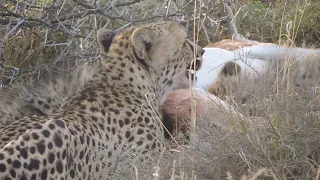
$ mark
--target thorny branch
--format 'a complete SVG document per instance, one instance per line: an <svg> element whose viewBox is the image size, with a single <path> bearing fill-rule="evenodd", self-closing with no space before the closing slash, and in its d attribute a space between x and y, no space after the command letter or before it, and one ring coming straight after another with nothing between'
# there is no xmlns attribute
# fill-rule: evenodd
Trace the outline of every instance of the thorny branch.
<svg viewBox="0 0 320 180"><path fill-rule="evenodd" d="M84 16L88 16L92 14L96 14L97 13L103 15L103 16L112 20L120 19L126 21L130 21L121 16L117 17L113 17L105 13L104 13L102 9L96 9L88 5L82 4L84 3L79 2L79 5L81 5L89 9L79 12L72 12L68 14L58 17L54 20L45 21L40 19L30 17L20 14L13 12L9 10L4 6L0 4L0 9L4 12L0 12L0 24L3 25L8 25L10 22L9 17L13 17L16 19L10 23L12 24L10 25L14 26L18 24L23 18L24 22L20 24L20 27L32 27L43 26L49 28L66 33L67 33L65 29L61 27L60 23L67 20L72 19L76 19ZM86 36L85 35L72 33L71 36L76 37L85 38ZM120 4L116 4L118 7L123 6L126 4L128 5L131 4L129 3L122 4L124 3ZM63 26L68 27L68 23L66 21ZM131 2L132 5L134 3L132 2Z"/></svg>
<svg viewBox="0 0 320 180"><path fill-rule="evenodd" d="M138 19L134 20L128 19L123 15L119 16L115 16L109 15L104 8L96 8L92 6L80 1L74 0L75 3L86 9L79 11L73 12L59 16L52 20L45 21L40 19L29 17L28 16L16 13L9 10L4 6L0 4L0 9L4 11L0 13L0 25L8 25L10 21L7 17L13 17L16 19L10 23L13 27L18 24L22 27L40 27L38 26L50 28L54 30L63 32L73 37L82 38L86 38L86 35L81 34L77 33L69 33L70 31L66 31L66 29L60 26L62 25L65 27L71 27L66 20L72 20L95 14L99 14L106 18L114 21L116 20L120 20L124 21L128 23L137 22L141 22L159 18L177 16L184 16L183 12L179 11L174 12L168 15L155 15L150 17ZM119 3L110 6L110 10L114 8L119 7L129 6L142 1L143 0L137 0L135 1ZM20 22L23 18L23 22L21 24Z"/></svg>

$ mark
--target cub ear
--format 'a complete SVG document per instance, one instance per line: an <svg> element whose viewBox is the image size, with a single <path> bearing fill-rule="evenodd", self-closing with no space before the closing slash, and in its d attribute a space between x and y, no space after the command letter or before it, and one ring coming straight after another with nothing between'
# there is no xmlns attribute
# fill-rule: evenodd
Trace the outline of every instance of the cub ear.
<svg viewBox="0 0 320 180"><path fill-rule="evenodd" d="M140 59L149 59L149 55L152 47L153 33L151 28L145 27L142 27L135 29L131 36L131 40L136 54Z"/></svg>
<svg viewBox="0 0 320 180"><path fill-rule="evenodd" d="M97 39L100 50L101 49L106 53L108 52L115 34L113 31L107 29L101 28L103 29L99 29L97 33Z"/></svg>

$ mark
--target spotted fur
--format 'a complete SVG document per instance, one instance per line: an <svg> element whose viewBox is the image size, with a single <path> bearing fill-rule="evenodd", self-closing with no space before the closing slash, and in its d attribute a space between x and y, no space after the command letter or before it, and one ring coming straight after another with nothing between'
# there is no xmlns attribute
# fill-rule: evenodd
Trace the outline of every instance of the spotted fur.
<svg viewBox="0 0 320 180"><path fill-rule="evenodd" d="M111 179L116 172L122 162L129 158L131 162L143 162L147 164L154 162L163 148L163 130L160 122L162 115L160 107L169 92L178 84L177 78L184 74L194 57L194 49L200 58L204 50L188 41L184 30L175 22L160 22L138 27L134 27L124 31L114 38L107 56L101 63L98 70L89 81L54 114L47 116L35 116L26 117L4 125L0 127L0 179Z"/></svg>

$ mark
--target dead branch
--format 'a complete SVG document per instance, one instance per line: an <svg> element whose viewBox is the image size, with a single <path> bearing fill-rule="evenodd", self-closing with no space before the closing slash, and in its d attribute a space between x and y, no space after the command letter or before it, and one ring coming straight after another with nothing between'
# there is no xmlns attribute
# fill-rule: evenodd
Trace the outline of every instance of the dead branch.
<svg viewBox="0 0 320 180"><path fill-rule="evenodd" d="M226 24L228 29L227 33L235 40L248 43L254 43L252 44L259 43L260 42L250 40L246 38L238 32L237 27L235 21L235 17L231 7L226 3L221 3L222 15L224 16L225 24Z"/></svg>

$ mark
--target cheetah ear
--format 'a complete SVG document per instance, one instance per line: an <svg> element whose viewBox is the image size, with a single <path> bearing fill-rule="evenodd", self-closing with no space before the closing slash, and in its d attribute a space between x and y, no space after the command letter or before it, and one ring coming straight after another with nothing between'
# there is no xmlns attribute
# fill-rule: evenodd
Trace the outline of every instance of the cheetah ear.
<svg viewBox="0 0 320 180"><path fill-rule="evenodd" d="M134 30L134 31L131 36L131 40L136 54L140 59L149 59L149 54L151 50L152 46L152 38L153 36L152 29L151 29L147 27L141 27Z"/></svg>
<svg viewBox="0 0 320 180"><path fill-rule="evenodd" d="M98 30L97 35L97 39L100 50L101 49L106 53L108 52L115 34L113 31L106 29L102 28Z"/></svg>

